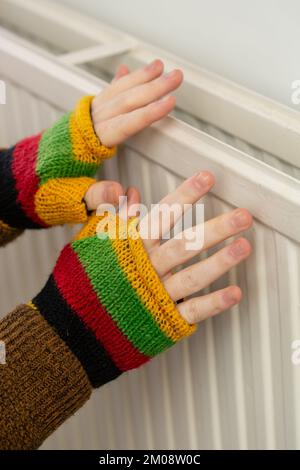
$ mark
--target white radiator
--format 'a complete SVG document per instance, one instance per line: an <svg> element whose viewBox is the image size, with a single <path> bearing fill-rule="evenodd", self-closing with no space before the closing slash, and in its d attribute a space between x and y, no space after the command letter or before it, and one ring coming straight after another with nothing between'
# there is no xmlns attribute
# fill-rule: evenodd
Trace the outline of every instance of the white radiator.
<svg viewBox="0 0 300 470"><path fill-rule="evenodd" d="M240 305L217 317L200 324L196 334L143 367L127 374L95 391L91 400L44 443L43 449L275 449L300 448L300 367L292 364L292 342L300 337L300 165L296 158L295 145L300 142L300 134L296 113L220 79L217 89L215 79L189 66L187 84L179 98L180 108L162 121L153 125L120 147L117 158L105 164L102 176L119 180L125 185L132 184L140 187L145 203L156 202L167 192L175 188L181 180L201 168L210 170L216 175L217 183L211 195L206 198L205 213L207 219L238 205L247 207L255 217L254 227L247 235L255 249L250 259L216 283L212 290L234 282L241 286L244 296ZM134 66L159 56L173 65L175 58L153 48L138 45L133 39L99 25L86 27L87 18L60 7L54 12L47 2L3 0L0 10L1 23L17 30L13 34L4 27L0 29L0 76L7 84L7 106L0 106L0 146L8 145L49 125L73 106L78 97L87 93L95 93L104 86L103 77L110 75L121 60ZM39 232L29 232L0 252L0 309L3 315L20 302L28 300L41 288L53 266L60 249L70 238L71 229L58 228ZM253 108L270 140L252 127L247 134L245 127L254 121ZM190 107L190 94L194 89L203 101L203 110ZM33 23L31 38L39 47L19 37L20 30ZM238 116L240 120L228 122L218 113L227 109L230 116ZM240 93L238 103L235 107L232 90ZM285 143L274 151L279 134ZM95 41L98 33L103 40L100 48ZM33 15L39 15L39 22L32 23ZM57 34L52 31L53 23L58 25ZM60 51L56 40L65 46ZM84 68L79 64L94 61ZM213 88L216 96L209 94Z"/></svg>

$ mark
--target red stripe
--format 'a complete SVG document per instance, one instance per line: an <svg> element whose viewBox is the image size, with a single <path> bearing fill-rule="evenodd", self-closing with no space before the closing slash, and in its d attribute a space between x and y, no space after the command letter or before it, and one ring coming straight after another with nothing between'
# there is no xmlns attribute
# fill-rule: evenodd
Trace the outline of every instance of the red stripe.
<svg viewBox="0 0 300 470"><path fill-rule="evenodd" d="M56 284L60 292L65 300L69 305L78 315L89 329L93 331L97 340L101 343L116 365L120 370L124 371L138 367L148 361L150 357L143 355L129 340L122 332L101 303L95 292L85 271L76 254L68 244L63 250L56 265L53 273Z"/></svg>
<svg viewBox="0 0 300 470"><path fill-rule="evenodd" d="M35 210L34 198L39 186L39 180L35 171L38 153L39 144L42 134L41 132L40 134L24 139L15 146L13 154L12 171L16 184L16 188L18 192L18 197L17 199L28 218L43 227L49 226L41 220Z"/></svg>

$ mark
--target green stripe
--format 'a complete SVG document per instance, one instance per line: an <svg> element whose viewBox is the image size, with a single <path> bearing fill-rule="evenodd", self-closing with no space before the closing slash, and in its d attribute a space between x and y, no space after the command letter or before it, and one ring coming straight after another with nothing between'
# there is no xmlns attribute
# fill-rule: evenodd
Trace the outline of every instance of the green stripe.
<svg viewBox="0 0 300 470"><path fill-rule="evenodd" d="M38 157L36 170L40 180L40 185L53 178L68 177L93 176L99 166L98 164L90 164L76 160L75 156L73 153L70 128L70 119L71 113L67 113L61 118L51 127L44 132L39 143Z"/></svg>
<svg viewBox="0 0 300 470"><path fill-rule="evenodd" d="M83 266L98 297L120 329L129 339L132 343L139 351L148 356L153 356L173 345L173 341L167 337L165 333L161 330L149 310L145 307L137 293L130 283L126 275L118 263L118 259L111 242L109 238L100 239L96 236L76 241L71 245Z"/></svg>

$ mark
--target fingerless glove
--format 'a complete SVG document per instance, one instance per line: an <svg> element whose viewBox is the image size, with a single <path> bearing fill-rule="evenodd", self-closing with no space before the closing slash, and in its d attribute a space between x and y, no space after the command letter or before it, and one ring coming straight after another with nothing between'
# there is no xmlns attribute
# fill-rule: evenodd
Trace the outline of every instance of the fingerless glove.
<svg viewBox="0 0 300 470"><path fill-rule="evenodd" d="M2 243L7 239L13 238L22 230L26 228L39 228L66 223L86 222L87 218L87 211L83 199L87 190L95 181L92 177L103 160L112 156L116 151L116 147L103 146L94 131L91 117L90 108L93 96L84 96L77 104L74 111L67 113L48 129L34 136L26 138L7 150L0 151L0 218Z"/></svg>
<svg viewBox="0 0 300 470"><path fill-rule="evenodd" d="M91 389L98 387L114 379L124 372L142 365L177 342L195 331L196 326L188 324L181 316L154 269L145 250L133 218L127 224L116 216L110 216L115 231L106 219L93 216L77 237L62 250L53 271L41 292L28 303L12 314L14 327L7 325L7 319L0 326L0 338L7 342L7 367L17 369L13 375L17 389L24 379L23 370L27 371L27 390L22 402L17 397L12 401L19 410L18 420L8 412L9 392L3 379L0 386L0 395L4 396L4 405L0 412L0 444L5 446L6 438L1 429L3 422L10 422L9 436L21 434L19 428L26 429L21 448L37 447L65 419L87 400ZM35 345L35 350L29 354L31 365L22 364L20 357L26 362L22 353L29 344ZM17 437L12 439L12 446L20 445ZM26 333L21 326L21 321L26 321ZM9 329L14 331L12 341L12 334L7 333ZM53 378L49 370L55 371ZM40 390L38 397L34 390ZM32 337L37 338L35 344Z"/></svg>

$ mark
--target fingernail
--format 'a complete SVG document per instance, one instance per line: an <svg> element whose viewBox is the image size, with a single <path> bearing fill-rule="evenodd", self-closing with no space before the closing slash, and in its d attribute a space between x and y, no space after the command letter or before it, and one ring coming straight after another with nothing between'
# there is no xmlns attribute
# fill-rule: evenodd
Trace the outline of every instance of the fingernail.
<svg viewBox="0 0 300 470"><path fill-rule="evenodd" d="M203 172L201 172L197 173L195 177L198 184L200 185L201 189L204 189L210 186L211 182L211 177L210 173L201 171Z"/></svg>
<svg viewBox="0 0 300 470"><path fill-rule="evenodd" d="M234 257L240 257L247 253L247 249L245 244L243 241L239 240L237 240L231 245L229 249L229 253Z"/></svg>
<svg viewBox="0 0 300 470"><path fill-rule="evenodd" d="M234 223L237 227L243 227L247 225L248 225L249 219L247 213L243 210L238 209L235 212L232 219Z"/></svg>
<svg viewBox="0 0 300 470"><path fill-rule="evenodd" d="M176 75L177 71L176 70L172 70L172 71L167 73L162 76L166 79L167 79L171 78Z"/></svg>
<svg viewBox="0 0 300 470"><path fill-rule="evenodd" d="M236 303L238 299L237 298L233 292L229 289L230 290L226 290L223 294L223 298L226 305L232 305Z"/></svg>
<svg viewBox="0 0 300 470"><path fill-rule="evenodd" d="M155 58L155 60L148 64L145 68L147 70L154 70L157 66L157 61Z"/></svg>

